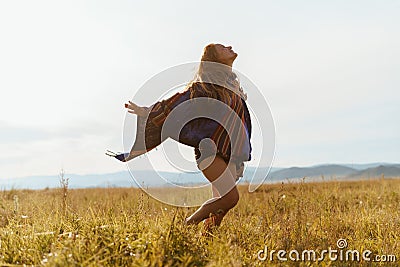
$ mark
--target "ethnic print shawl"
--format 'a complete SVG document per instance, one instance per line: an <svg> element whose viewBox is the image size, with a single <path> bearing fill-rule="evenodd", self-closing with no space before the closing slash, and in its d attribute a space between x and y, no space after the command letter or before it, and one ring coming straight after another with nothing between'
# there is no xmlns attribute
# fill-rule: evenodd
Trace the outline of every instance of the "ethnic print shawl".
<svg viewBox="0 0 400 267"><path fill-rule="evenodd" d="M238 119L230 112L220 115L222 119L221 123L209 118L198 116L193 116L189 122L182 123L181 116L172 116L168 117L175 108L186 101L190 100L191 92L193 99L207 97L199 82L195 82L189 88L182 92L177 93L169 98L155 103L149 109L148 116L138 117L136 139L132 149L140 151L144 150L149 151L163 142L166 138L170 137L183 144L193 147L198 151L201 140L209 137L216 145L208 147L225 159L230 159L238 164L242 165L244 161L249 161L251 158L251 121L248 108L244 99L237 94L230 92L230 103L225 103L239 117L241 125L237 125ZM161 134L162 129L167 119L171 129L180 129L179 136L172 137L168 135L168 131ZM196 113L196 107L187 104L179 113L183 116ZM236 143L233 150L231 148L231 139L228 133L234 133ZM218 104L212 112L222 113ZM218 96L216 99L222 101L222 97Z"/></svg>

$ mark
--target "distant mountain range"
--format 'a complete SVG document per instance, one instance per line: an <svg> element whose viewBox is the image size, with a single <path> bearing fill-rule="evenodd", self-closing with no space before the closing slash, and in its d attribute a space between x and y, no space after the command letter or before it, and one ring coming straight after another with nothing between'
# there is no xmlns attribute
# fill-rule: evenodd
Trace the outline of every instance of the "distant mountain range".
<svg viewBox="0 0 400 267"><path fill-rule="evenodd" d="M294 180L304 178L309 181L339 179L344 180L367 179L382 177L387 178L400 178L400 164L386 163L372 163L370 164L329 164L306 167L274 168L272 167L266 179L265 177L269 169L265 167L261 168L247 167L245 171L244 178L240 181L243 183L248 182L252 176L252 182L260 182L271 183L288 180ZM138 183L144 186L168 187L174 184L182 185L199 184L208 183L201 173L193 174L166 172L159 172L158 174L153 171L135 171L134 175L136 179L134 180L128 171L114 173L85 175L67 174L64 176L69 178L69 188L76 188L105 187L138 187ZM52 176L35 176L16 178L0 179L0 189L6 190L13 189L34 189L55 188L60 187L60 180L58 175Z"/></svg>
<svg viewBox="0 0 400 267"><path fill-rule="evenodd" d="M367 178L383 177L382 176L389 178L390 177L400 177L399 173L400 169L400 165L391 165L387 166L382 165L372 168L370 168L353 173L348 176L350 178L363 178L361 177Z"/></svg>
<svg viewBox="0 0 400 267"><path fill-rule="evenodd" d="M307 167L303 168L299 167L293 167L276 171L271 173L270 176L273 179L282 179L295 178L323 176L343 176L348 175L355 172L356 170L352 168L340 165L321 165L323 166Z"/></svg>
<svg viewBox="0 0 400 267"><path fill-rule="evenodd" d="M346 164L342 165L331 164L325 165L319 165L311 167L295 167L287 168L272 172L269 174L267 179L276 180L281 180L297 178L304 178L304 177L313 179L317 178L332 179L365 179L383 177L389 178L396 177L400 178L400 164L380 163L364 164L358 164L355 168L349 167L353 165Z"/></svg>

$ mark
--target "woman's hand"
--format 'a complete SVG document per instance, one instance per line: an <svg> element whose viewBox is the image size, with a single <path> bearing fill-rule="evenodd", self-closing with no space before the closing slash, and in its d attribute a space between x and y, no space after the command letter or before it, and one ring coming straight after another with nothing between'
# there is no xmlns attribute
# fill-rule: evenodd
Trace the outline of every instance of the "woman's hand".
<svg viewBox="0 0 400 267"><path fill-rule="evenodd" d="M130 101L127 102L129 103L125 103L125 108L127 108L128 112L134 114L136 114L138 116L146 116L146 115L148 112L149 108L147 107L143 107L139 106L134 103Z"/></svg>

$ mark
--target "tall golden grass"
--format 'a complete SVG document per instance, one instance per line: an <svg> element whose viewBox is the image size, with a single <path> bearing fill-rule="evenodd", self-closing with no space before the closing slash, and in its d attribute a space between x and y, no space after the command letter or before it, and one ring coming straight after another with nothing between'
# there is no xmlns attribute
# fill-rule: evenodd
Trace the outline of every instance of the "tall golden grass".
<svg viewBox="0 0 400 267"><path fill-rule="evenodd" d="M270 249L321 251L330 247L335 249L338 238L347 239L349 249L370 250L375 254L398 256L396 261L393 266L400 265L400 178L361 181L334 181L319 183L291 183L264 185L254 193L247 193L247 187L240 187L241 199L237 207L230 211L219 228L214 231L211 237L202 237L202 226L184 226L184 220L195 208L178 208L166 205L151 198L137 188L73 189L64 188L33 191L27 190L9 190L0 193L0 265L15 264L59 266L260 266L264 265L291 266L385 266L390 263L352 262L331 261L327 258L320 262L308 261L279 261L276 257L272 260L261 261L257 256L257 252L266 246Z"/></svg>

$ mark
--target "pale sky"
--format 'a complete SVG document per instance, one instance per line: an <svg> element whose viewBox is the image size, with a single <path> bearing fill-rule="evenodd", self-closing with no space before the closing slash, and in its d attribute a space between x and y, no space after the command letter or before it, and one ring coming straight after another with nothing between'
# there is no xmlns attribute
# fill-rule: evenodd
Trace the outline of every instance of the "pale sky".
<svg viewBox="0 0 400 267"><path fill-rule="evenodd" d="M152 76L175 65L199 60L204 46L211 42L229 45L239 54L234 67L253 81L268 101L274 117L276 130L276 150L274 167L303 166L328 163L400 162L400 155L400 63L400 1L145 1L32 1L2 0L0 6L0 178L36 175L55 175L63 168L68 172L80 174L113 172L127 169L125 165L104 155L105 149L122 150L122 134L125 112L123 105ZM253 148L259 144L253 139Z"/></svg>

